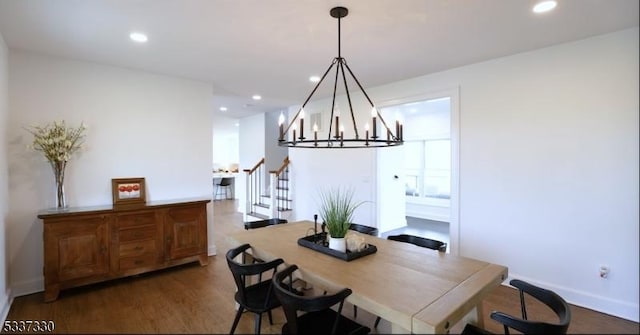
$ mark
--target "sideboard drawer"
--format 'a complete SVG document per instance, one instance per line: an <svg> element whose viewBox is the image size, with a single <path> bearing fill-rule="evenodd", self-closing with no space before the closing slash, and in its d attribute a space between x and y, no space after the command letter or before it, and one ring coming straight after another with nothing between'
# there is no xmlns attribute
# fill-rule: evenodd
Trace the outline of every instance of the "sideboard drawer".
<svg viewBox="0 0 640 335"><path fill-rule="evenodd" d="M146 254L156 254L157 256L158 250L155 240L147 240L145 241L141 241L126 243L121 243L119 246L119 257L125 257L138 256Z"/></svg>
<svg viewBox="0 0 640 335"><path fill-rule="evenodd" d="M125 228L134 226L147 225L152 225L156 223L156 213L149 211L151 212L144 212L133 214L117 215L117 224L119 228Z"/></svg>
<svg viewBox="0 0 640 335"><path fill-rule="evenodd" d="M120 259L119 266L120 270L123 271L131 269L139 268L143 267L154 266L158 264L158 255L149 254L151 255L145 255L134 257L128 257Z"/></svg>
<svg viewBox="0 0 640 335"><path fill-rule="evenodd" d="M146 240L155 238L157 235L157 225L147 225L149 226L135 227L137 228L121 229L119 232L119 240L122 244L122 242L126 242L140 240Z"/></svg>

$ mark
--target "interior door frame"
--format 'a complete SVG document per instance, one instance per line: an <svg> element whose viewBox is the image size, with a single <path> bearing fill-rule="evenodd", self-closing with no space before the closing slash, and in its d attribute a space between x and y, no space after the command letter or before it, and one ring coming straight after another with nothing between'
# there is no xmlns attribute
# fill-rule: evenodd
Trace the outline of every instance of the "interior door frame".
<svg viewBox="0 0 640 335"><path fill-rule="evenodd" d="M459 186L460 170L459 162L460 144L460 102L459 85L451 88L447 88L440 90L426 92L421 94L387 100L378 103L378 107L383 108L420 101L446 98L450 98L450 126L451 148L451 178L450 211L449 234L450 235L449 252L455 255L459 255L459 208L460 190Z"/></svg>

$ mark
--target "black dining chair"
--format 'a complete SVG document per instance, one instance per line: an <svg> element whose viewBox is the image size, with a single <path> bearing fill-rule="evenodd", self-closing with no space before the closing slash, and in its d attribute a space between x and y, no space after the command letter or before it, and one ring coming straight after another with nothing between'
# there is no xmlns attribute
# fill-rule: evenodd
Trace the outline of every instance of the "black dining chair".
<svg viewBox="0 0 640 335"><path fill-rule="evenodd" d="M422 247L440 251L445 252L446 251L447 243L440 241L422 237L413 235L403 234L397 235L391 235L386 238L390 240L402 242L409 243Z"/></svg>
<svg viewBox="0 0 640 335"><path fill-rule="evenodd" d="M378 235L378 229L374 227L367 226L359 224L351 223L349 229L349 230L353 230L361 233L369 235L376 236Z"/></svg>
<svg viewBox="0 0 640 335"><path fill-rule="evenodd" d="M503 325L505 335L509 333L509 328L525 334L566 334L571 321L571 311L567 302L560 296L554 292L531 284L521 280L513 279L509 283L519 290L521 313L522 317L518 317L507 314L503 312L495 311L491 313L490 317ZM550 308L556 315L558 319L553 321L531 320L526 309L525 294L537 300ZM470 324L466 324L463 334L488 334L486 330Z"/></svg>
<svg viewBox="0 0 640 335"><path fill-rule="evenodd" d="M272 275L276 273L277 267L285 262L279 258L269 262L255 262L252 264L237 263L235 259L242 254L244 259L244 255L251 246L248 244L244 244L236 248L230 249L226 254L226 258L229 268L232 273L237 289L234 297L239 306L231 329L230 334L234 333L244 309L255 314L255 334L260 334L261 320L263 312L268 312L270 324L273 324L271 310L280 306L280 302L276 297L274 293L272 281L269 279L262 281L262 274L272 270ZM248 285L248 277L259 275L260 277L257 283Z"/></svg>
<svg viewBox="0 0 640 335"><path fill-rule="evenodd" d="M269 226L274 225L287 223L288 222L286 219L272 218L270 219L260 220L256 221L244 222L244 226L245 230L260 228Z"/></svg>
<svg viewBox="0 0 640 335"><path fill-rule="evenodd" d="M345 288L334 294L328 294L312 297L298 295L292 292L293 273L299 268L295 265L291 265L273 276L272 280L276 295L282 304L287 322L282 326L282 334L368 334L371 329L345 317L341 313L345 299L353 292L349 289ZM331 307L338 305L335 311ZM298 312L304 312L302 315Z"/></svg>

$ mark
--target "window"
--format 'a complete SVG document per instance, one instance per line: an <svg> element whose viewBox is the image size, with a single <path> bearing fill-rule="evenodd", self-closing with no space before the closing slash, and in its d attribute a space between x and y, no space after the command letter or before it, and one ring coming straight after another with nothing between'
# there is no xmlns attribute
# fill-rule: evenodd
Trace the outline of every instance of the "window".
<svg viewBox="0 0 640 335"><path fill-rule="evenodd" d="M422 187L420 187L423 179L421 171L425 168L423 166L424 160L421 154L424 149L424 143L421 141L407 141L404 143L405 149L405 180L406 186L405 191L407 196L420 196Z"/></svg>
<svg viewBox="0 0 640 335"><path fill-rule="evenodd" d="M383 108L383 112L392 119L401 119L406 124L404 136L404 176L406 200L415 204L434 205L442 207L448 206L451 194L451 97L446 97L411 102Z"/></svg>
<svg viewBox="0 0 640 335"><path fill-rule="evenodd" d="M450 139L431 139L427 140L405 141L405 192L407 196L446 199L450 199L451 158Z"/></svg>
<svg viewBox="0 0 640 335"><path fill-rule="evenodd" d="M424 191L425 197L449 199L450 195L451 154L450 145L450 139L442 139L440 140L428 140L424 141L424 157L425 161L424 178Z"/></svg>

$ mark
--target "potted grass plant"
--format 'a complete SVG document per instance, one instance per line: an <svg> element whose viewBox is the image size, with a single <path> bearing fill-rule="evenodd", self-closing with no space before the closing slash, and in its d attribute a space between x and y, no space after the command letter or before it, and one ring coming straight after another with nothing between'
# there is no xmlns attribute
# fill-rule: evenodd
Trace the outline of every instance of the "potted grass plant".
<svg viewBox="0 0 640 335"><path fill-rule="evenodd" d="M329 248L343 252L346 252L346 245L345 236L348 231L354 211L365 202L354 203L353 198L353 189L343 190L339 188L333 189L320 191L320 215L326 225L329 235Z"/></svg>

